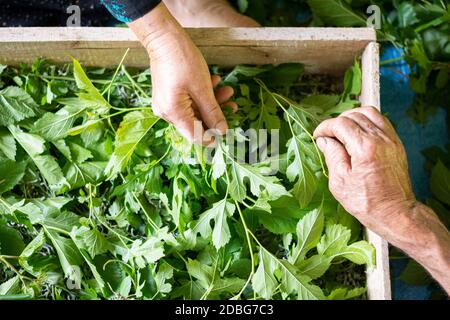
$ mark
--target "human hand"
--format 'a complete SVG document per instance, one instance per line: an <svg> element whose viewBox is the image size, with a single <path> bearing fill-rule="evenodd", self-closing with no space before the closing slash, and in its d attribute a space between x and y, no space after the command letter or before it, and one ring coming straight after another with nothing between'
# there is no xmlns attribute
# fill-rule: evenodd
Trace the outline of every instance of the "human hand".
<svg viewBox="0 0 450 320"><path fill-rule="evenodd" d="M165 8L164 4L161 4L145 16L131 23L130 26L139 37L149 53L151 67L153 87L153 112L158 116L174 124L181 134L194 143L204 143L204 128L200 125L199 132L195 131L195 120L202 121L206 128L215 129L224 135L228 127L225 118L219 105L229 99L234 94L230 87L221 88L214 94L213 85L217 85L220 80L215 77L211 78L208 67L199 50L181 27Z"/></svg>
<svg viewBox="0 0 450 320"><path fill-rule="evenodd" d="M260 27L259 23L249 17L241 14L232 7L228 1L224 0L164 0L164 2L173 15L183 27Z"/></svg>
<svg viewBox="0 0 450 320"><path fill-rule="evenodd" d="M409 176L407 158L402 144L391 123L377 109L370 107L363 107L345 112L335 119L326 120L318 126L314 133L318 146L324 154L329 171L329 184L330 190L336 198L348 212L355 216L362 224L381 235L389 238L405 213L409 213L416 203Z"/></svg>

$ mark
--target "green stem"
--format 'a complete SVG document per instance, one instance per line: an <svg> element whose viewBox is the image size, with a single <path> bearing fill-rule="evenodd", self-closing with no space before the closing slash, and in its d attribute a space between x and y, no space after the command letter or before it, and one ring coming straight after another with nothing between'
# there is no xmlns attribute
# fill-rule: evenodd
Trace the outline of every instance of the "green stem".
<svg viewBox="0 0 450 320"><path fill-rule="evenodd" d="M249 233L251 233L245 221L245 219L237 201L235 201L235 204L239 214L242 223L244 227L247 242L248 248L249 246L249 251L251 262L251 271L249 276L246 282L240 291L233 299L238 300L241 296L245 289L251 281L253 276L255 272L255 264L253 252L253 249L250 238Z"/></svg>

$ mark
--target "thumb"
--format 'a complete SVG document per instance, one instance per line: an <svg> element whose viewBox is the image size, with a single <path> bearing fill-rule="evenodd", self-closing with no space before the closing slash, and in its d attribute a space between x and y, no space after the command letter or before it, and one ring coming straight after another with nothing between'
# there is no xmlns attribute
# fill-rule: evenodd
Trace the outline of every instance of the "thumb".
<svg viewBox="0 0 450 320"><path fill-rule="evenodd" d="M211 86L211 90L207 92L203 92L195 97L194 96L194 100L200 113L200 115L203 121L209 129L217 129L221 134L225 134L228 127L225 117L216 99L213 91Z"/></svg>
<svg viewBox="0 0 450 320"><path fill-rule="evenodd" d="M324 154L326 163L331 177L337 174L339 175L348 172L351 168L351 160L350 156L344 146L340 142L333 138L325 137L319 137L316 142L318 147Z"/></svg>

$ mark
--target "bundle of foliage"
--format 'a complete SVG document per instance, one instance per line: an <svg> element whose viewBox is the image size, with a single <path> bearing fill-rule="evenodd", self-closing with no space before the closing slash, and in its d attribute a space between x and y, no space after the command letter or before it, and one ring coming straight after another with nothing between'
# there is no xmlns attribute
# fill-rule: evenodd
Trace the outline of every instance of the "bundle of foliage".
<svg viewBox="0 0 450 320"><path fill-rule="evenodd" d="M37 298L68 299L347 299L359 297L365 293L364 265L375 266L375 249L362 239L360 224L337 203L328 190L326 172L311 133L320 121L357 106L356 97L361 91L361 70L357 63L346 73L343 94L336 94L336 88L324 87L322 79L305 77L298 83L304 67L296 64L258 67L239 66L223 75L223 82L234 87L239 108L237 113L226 111L230 127L279 129L282 153L252 165L236 160L230 151L236 142L219 141L210 164L203 156L208 149L190 144L170 125L154 116L151 110L151 83L149 71L128 71L121 63L116 70L94 69L85 72L76 60L72 66L58 67L40 59L31 66L0 67L0 299ZM276 161L281 169L272 176L270 167ZM234 139L245 142L245 136L237 134ZM285 92L296 99L288 98L276 92ZM266 148L270 155L272 143Z"/></svg>
<svg viewBox="0 0 450 320"><path fill-rule="evenodd" d="M393 1L377 0L282 0L275 1L263 0L235 0L235 4L242 12L251 16L266 26L318 26L341 27L365 27L369 16L373 15L375 11L367 11L369 6L376 5L380 9L381 19L381 29L377 30L379 41L393 44L404 52L404 56L389 63L405 59L413 72L410 78L411 87L417 95L409 114L419 123L425 123L428 116L434 114L438 106L450 110L450 102L446 94L450 89L450 8L447 0L433 0L429 1L419 0L412 1L400 0Z"/></svg>

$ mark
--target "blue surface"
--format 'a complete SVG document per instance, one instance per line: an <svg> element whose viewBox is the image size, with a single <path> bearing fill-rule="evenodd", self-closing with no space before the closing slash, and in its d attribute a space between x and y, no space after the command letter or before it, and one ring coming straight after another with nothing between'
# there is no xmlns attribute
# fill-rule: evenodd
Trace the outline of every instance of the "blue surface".
<svg viewBox="0 0 450 320"><path fill-rule="evenodd" d="M444 109L439 109L435 115L429 118L425 126L415 123L406 113L411 106L414 100L414 93L410 90L408 76L410 72L408 65L404 61L386 65L381 68L381 103L383 113L387 113L390 119L396 127L397 131L405 146L409 162L409 169L415 193L419 200L425 200L430 194L428 180L429 176L424 167L425 159L421 151L432 146L439 146L443 148L450 142L448 130L446 123L446 115ZM398 278L406 265L407 260L390 260L393 292L393 298L401 300L421 299L428 299L431 292L429 286L409 285ZM386 47L382 52L381 61L393 59L402 56L402 51L392 47Z"/></svg>

